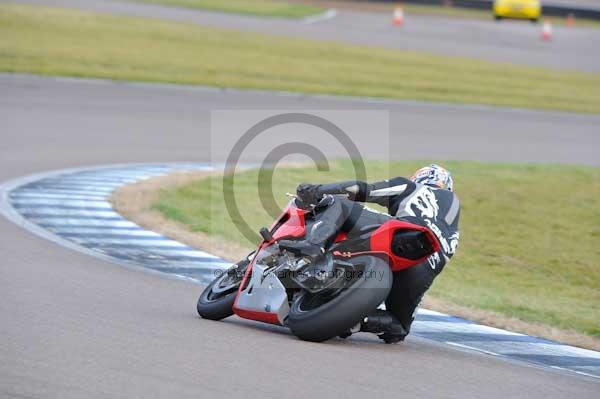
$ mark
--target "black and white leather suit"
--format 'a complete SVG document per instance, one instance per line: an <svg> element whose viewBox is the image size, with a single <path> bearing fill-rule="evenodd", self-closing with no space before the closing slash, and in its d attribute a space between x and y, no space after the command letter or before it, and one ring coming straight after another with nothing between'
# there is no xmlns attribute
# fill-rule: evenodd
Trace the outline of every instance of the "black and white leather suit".
<svg viewBox="0 0 600 399"><path fill-rule="evenodd" d="M329 245L339 231L346 231L350 238L367 226L380 225L391 219L395 218L426 227L432 231L440 245L440 250L432 254L422 263L394 273L394 280L392 289L386 301L386 307L400 322L408 333L422 297L456 251L459 239L458 227L460 212L460 205L457 197L452 191L419 184L402 177L397 177L392 179L373 183L354 181L315 185L300 185L298 190L299 196L308 191L316 198L328 194L334 194L323 211L316 215L317 220L307 234L306 241L325 247ZM376 211L360 204L366 202L378 204L388 209L386 213Z"/></svg>

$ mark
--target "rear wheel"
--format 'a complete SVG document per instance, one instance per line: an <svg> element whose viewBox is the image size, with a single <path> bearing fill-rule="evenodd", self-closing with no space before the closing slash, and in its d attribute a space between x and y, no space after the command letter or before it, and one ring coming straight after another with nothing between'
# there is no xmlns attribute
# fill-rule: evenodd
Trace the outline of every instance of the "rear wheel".
<svg viewBox="0 0 600 399"><path fill-rule="evenodd" d="M200 296L197 303L197 310L199 315L203 318L214 320L219 320L233 315L233 305L240 285L243 277L244 270L238 270L237 265L224 272L206 287Z"/></svg>
<svg viewBox="0 0 600 399"><path fill-rule="evenodd" d="M365 316L385 300L391 288L393 279L391 270L387 262L379 258L365 255L351 258L350 262L355 265L355 269L362 273L357 273L349 279L344 287L336 290L311 294L307 291L302 292L293 302L291 306L287 323L293 334L304 340L316 342L321 342L343 334L362 321Z"/></svg>

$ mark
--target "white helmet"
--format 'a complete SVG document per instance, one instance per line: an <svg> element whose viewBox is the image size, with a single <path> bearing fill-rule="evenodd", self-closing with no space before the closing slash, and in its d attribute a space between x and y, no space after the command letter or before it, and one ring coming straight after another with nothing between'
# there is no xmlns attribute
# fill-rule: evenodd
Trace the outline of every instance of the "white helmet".
<svg viewBox="0 0 600 399"><path fill-rule="evenodd" d="M418 169L410 179L414 182L439 188L448 190L453 192L453 180L451 175L449 171L442 167L436 164L431 164L431 165Z"/></svg>

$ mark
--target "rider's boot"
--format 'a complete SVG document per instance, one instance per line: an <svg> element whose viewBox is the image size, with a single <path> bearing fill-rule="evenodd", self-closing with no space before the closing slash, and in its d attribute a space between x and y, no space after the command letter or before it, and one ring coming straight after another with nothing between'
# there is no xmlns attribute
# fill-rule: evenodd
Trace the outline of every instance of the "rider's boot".
<svg viewBox="0 0 600 399"><path fill-rule="evenodd" d="M387 343L394 343L402 341L408 334L408 332L394 315L388 311L377 309L372 313L365 317L361 325L360 331L373 333L377 334L379 338L383 340Z"/></svg>

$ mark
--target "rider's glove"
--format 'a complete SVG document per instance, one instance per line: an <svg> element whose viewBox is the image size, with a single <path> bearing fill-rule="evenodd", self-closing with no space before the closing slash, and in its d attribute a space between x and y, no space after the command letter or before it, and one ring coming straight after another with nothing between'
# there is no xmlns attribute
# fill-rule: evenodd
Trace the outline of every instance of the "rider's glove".
<svg viewBox="0 0 600 399"><path fill-rule="evenodd" d="M322 198L323 194L319 192L320 185L316 184L301 183L297 188L296 192L298 197L304 204L313 205L317 204Z"/></svg>

